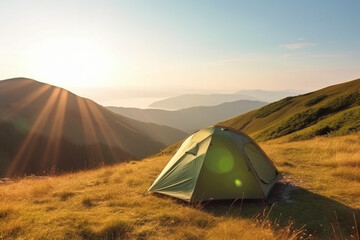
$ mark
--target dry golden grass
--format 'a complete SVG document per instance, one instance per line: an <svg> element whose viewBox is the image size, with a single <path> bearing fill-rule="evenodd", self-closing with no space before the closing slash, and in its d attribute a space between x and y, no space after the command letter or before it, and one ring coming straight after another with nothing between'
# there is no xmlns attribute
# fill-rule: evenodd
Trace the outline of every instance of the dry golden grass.
<svg viewBox="0 0 360 240"><path fill-rule="evenodd" d="M147 194L147 189L169 159L169 155L145 160L141 162L135 162L89 171L42 179L22 179L10 184L0 186L0 239L133 239L219 239L219 237L223 239L246 239L250 236L254 236L258 239L274 239L277 233L270 228L261 226L250 219L238 219L225 216L216 216L204 210L170 198Z"/></svg>
<svg viewBox="0 0 360 240"><path fill-rule="evenodd" d="M360 133L338 137L320 137L305 141L293 142L285 142L281 139L267 142L260 144L266 153L270 156L278 167L280 171L302 181L301 186L322 196L331 198L354 208L360 208Z"/></svg>
<svg viewBox="0 0 360 240"><path fill-rule="evenodd" d="M306 141L287 143L280 140L262 143L262 146L282 172L291 179L296 188L289 196L290 201L282 201L282 197L276 196L274 206L270 206L257 201L232 202L208 203L202 206L193 206L173 198L147 193L147 189L168 161L171 155L158 156L138 162L126 163L94 170L39 179L35 178L18 179L13 183L0 185L0 239L298 239L315 235L314 239L326 239L341 235L345 239L356 235L352 215L347 219L347 212L354 212L359 222L360 194L360 184L358 172L360 161L359 151L360 141L360 133L349 136L330 138L318 138ZM345 226L336 224L340 221L348 225L349 229ZM338 215L333 215L333 206ZM318 215L320 207L325 208ZM332 225L336 231L331 230Z"/></svg>

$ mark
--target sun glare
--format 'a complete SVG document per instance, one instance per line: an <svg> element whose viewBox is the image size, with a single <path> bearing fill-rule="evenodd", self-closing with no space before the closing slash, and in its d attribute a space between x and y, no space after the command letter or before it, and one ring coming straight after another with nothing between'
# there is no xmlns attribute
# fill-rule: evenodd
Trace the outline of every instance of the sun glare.
<svg viewBox="0 0 360 240"><path fill-rule="evenodd" d="M28 61L31 71L36 76L52 84L63 87L82 86L88 86L90 87L99 85L110 75L112 59L105 47L95 41L93 43L91 40L87 39L64 37L57 37L59 38L48 39L33 45L35 45L30 52Z"/></svg>

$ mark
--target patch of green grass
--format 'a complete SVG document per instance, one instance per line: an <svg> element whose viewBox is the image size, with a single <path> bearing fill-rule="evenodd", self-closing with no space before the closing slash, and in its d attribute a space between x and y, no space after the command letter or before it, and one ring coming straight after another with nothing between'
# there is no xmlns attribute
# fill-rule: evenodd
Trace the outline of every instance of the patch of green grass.
<svg viewBox="0 0 360 240"><path fill-rule="evenodd" d="M360 121L359 123L360 115L360 107L355 107L348 110L343 111L323 120L322 120L310 127L297 132L289 136L289 140L304 140L312 138L316 136L327 135L336 136L340 136L348 134L352 132L356 132L360 131Z"/></svg>
<svg viewBox="0 0 360 240"><path fill-rule="evenodd" d="M305 104L306 107L310 107L317 104L318 103L322 101L328 97L327 95L318 95L320 96L315 96L315 97L307 101Z"/></svg>
<svg viewBox="0 0 360 240"><path fill-rule="evenodd" d="M347 107L351 107L360 103L360 92L352 92L341 95L330 101L326 104L316 108L311 108L299 113L293 115L287 119L276 124L264 131L258 133L255 138L259 140L268 140L284 136L303 129L317 123L329 115L337 113ZM354 107L337 117L335 122L331 122L331 126L327 125L320 127L309 136L315 136L324 135L342 128L342 131L345 135L351 131L356 131L360 130L360 124L358 119L359 111ZM342 127L346 125L349 127Z"/></svg>
<svg viewBox="0 0 360 240"><path fill-rule="evenodd" d="M292 99L295 97L288 97L283 99L267 105L261 108L255 113L255 117L259 118L263 118L279 110L292 103Z"/></svg>

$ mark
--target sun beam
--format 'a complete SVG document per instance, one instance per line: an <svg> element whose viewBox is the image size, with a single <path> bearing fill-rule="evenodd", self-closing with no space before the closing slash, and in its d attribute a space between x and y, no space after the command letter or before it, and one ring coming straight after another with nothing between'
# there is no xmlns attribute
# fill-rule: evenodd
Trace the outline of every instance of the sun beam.
<svg viewBox="0 0 360 240"><path fill-rule="evenodd" d="M66 109L68 97L68 91L62 89L58 101L55 113L54 121L50 131L49 138L54 140L53 141L49 141L46 147L45 148L43 156L44 156L43 161L47 161L50 159L51 164L50 165L55 167L58 160L60 147L60 141L61 141L64 124ZM40 163L43 165L47 164L44 162L45 163Z"/></svg>
<svg viewBox="0 0 360 240"><path fill-rule="evenodd" d="M4 119L7 120L11 118L23 109L30 105L33 102L46 92L50 87L50 85L45 85L43 86L31 93L25 97L20 100L22 101L17 102L14 107L9 109L9 112L8 112L4 114Z"/></svg>
<svg viewBox="0 0 360 240"><path fill-rule="evenodd" d="M94 156L101 160L100 161L100 162L104 162L104 157L101 148L99 144L99 140L97 136L95 128L94 123L90 115L89 110L84 99L80 98L77 98L78 105L84 134L85 140L86 145L94 145L95 149L95 153L88 152L89 158L95 157L92 155L96 154L96 156Z"/></svg>
<svg viewBox="0 0 360 240"><path fill-rule="evenodd" d="M91 114L93 118L96 122L99 128L100 133L101 133L105 140L107 145L113 158L113 159L117 159L119 156L110 148L113 146L124 148L124 144L121 143L120 140L115 134L112 130L105 118L97 106L92 102L86 102L87 106L89 110L89 114Z"/></svg>
<svg viewBox="0 0 360 240"><path fill-rule="evenodd" d="M15 171L22 172L26 167L29 160L26 156L28 151L33 151L34 147L37 142L36 138L38 131L48 119L49 116L58 98L60 92L60 88L55 88L52 93L45 105L42 109L31 128L27 136L19 148L18 152L12 161L7 171L8 175L12 175ZM19 164L20 160L24 163ZM22 165L22 169L18 168Z"/></svg>

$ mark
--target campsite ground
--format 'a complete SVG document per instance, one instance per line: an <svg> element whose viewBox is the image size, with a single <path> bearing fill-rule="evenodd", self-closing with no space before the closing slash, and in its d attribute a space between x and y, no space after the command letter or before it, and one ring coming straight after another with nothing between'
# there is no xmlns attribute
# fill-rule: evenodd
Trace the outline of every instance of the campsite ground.
<svg viewBox="0 0 360 240"><path fill-rule="evenodd" d="M270 204L259 201L227 201L211 202L194 206L168 197L145 193L148 188L170 158L173 149L160 155L137 162L125 163L110 167L53 177L20 179L13 182L0 184L0 239L164 239L298 239L302 238L325 239L359 239L360 207L360 133L339 137L320 137L310 140L295 142L287 142L281 139L265 142L260 144L285 177L275 188L270 198Z"/></svg>

